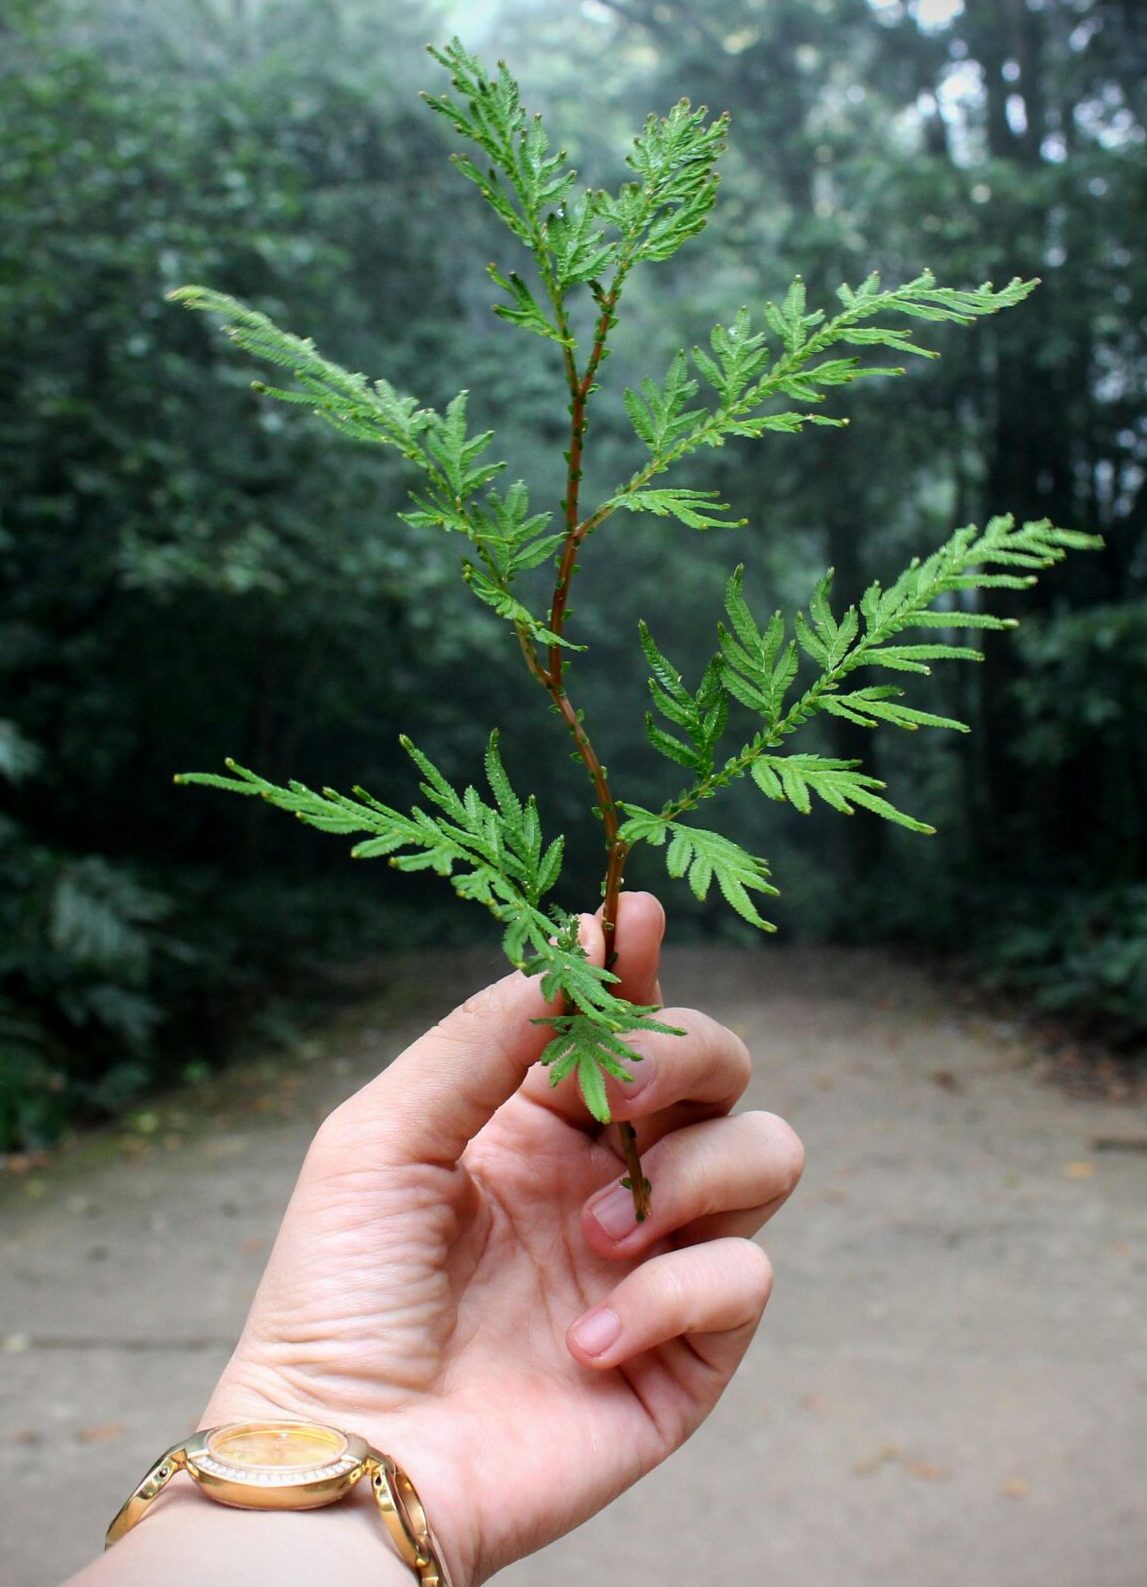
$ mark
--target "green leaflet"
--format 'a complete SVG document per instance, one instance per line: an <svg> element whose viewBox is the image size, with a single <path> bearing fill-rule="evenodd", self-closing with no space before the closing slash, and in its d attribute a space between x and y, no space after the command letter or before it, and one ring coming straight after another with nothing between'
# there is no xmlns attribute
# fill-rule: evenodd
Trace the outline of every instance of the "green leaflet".
<svg viewBox="0 0 1147 1587"><path fill-rule="evenodd" d="M556 634L536 618L525 605L510 593L507 584L491 577L471 563L463 563L462 577L474 594L501 617L522 629L535 640L545 645L557 645L569 650L580 651L586 648Z"/></svg>
<svg viewBox="0 0 1147 1587"><path fill-rule="evenodd" d="M184 773L176 781L260 797L319 830L359 837L351 856L361 859L384 857L402 870L431 869L450 880L460 896L482 903L503 925L503 946L509 960L527 974L539 976L546 999L564 1004L568 1011L547 1020L557 1031L543 1058L558 1080L569 1070L558 1062L565 1056L578 1065L583 1093L598 1106L605 1093L595 1090L584 1066L598 1063L610 1073L620 1073L620 1058L635 1056L619 1039L629 1031L676 1031L650 1017L656 1010L627 1003L609 990L616 977L590 962L577 942L577 919L543 912L541 904L559 881L564 841L560 836L545 844L534 797L523 799L515 792L501 758L497 733L492 733L484 757L486 779L494 799L492 805L471 786L459 792L408 738L401 741L421 775L421 792L432 809L415 808L406 815L357 788L351 797L326 789L317 792L296 781L281 787L228 760L230 774Z"/></svg>
<svg viewBox="0 0 1147 1587"><path fill-rule="evenodd" d="M670 516L689 527L701 530L714 528L743 527L747 520L733 520L721 515L729 511L727 504L719 502L715 491L679 489L648 489L624 493L616 499L615 505L632 512L647 512L660 517Z"/></svg>
<svg viewBox="0 0 1147 1587"><path fill-rule="evenodd" d="M724 594L727 624L718 624L718 649L695 697L643 626L640 641L651 672L650 689L659 712L677 732L669 732L647 718L647 737L658 752L695 774L696 780L655 815L626 805L630 818L622 832L627 841L663 844L671 833L666 865L671 875L685 877L700 898L725 867L724 896L744 919L763 924L745 893L757 863L743 850L721 850L675 820L747 773L764 795L808 814L814 796L846 815L860 808L910 830L928 835L935 829L883 798L884 783L860 769L860 761L778 752L783 741L822 711L869 729L885 724L910 731L931 727L966 732L963 722L901 702L902 689L885 683L842 689L843 680L863 667L928 675L934 661L980 659L978 652L954 642L899 643L899 635L913 628L946 629L1003 627L1006 621L969 604L978 593L1013 587L1012 576L990 572L995 565L1044 567L1095 541L1044 521L1017 526L1012 518L999 517L981 531L971 525L958 530L930 558L913 562L888 589L873 583L858 605L836 615L831 604L832 570L816 584L806 613L796 613L792 639L779 611L760 626L744 597L742 568L735 569ZM729 718L714 702L723 692L729 705L747 708L762 724L741 750L717 767L716 752ZM814 679L793 699L801 653L814 665ZM801 299L790 302L789 315L800 318Z"/></svg>
<svg viewBox="0 0 1147 1587"><path fill-rule="evenodd" d="M760 915L750 896L750 890L777 897L777 889L770 883L767 863L721 834L685 825L627 803L623 808L628 818L621 830L621 839L630 844L645 841L657 847L666 846L666 869L671 878L685 878L695 896L703 902L714 880L727 903L748 923L768 931L776 929Z"/></svg>
<svg viewBox="0 0 1147 1587"><path fill-rule="evenodd" d="M727 726L729 700L722 684L719 664L715 659L705 671L696 694L690 694L676 670L658 648L647 626L640 624L641 644L651 672L649 687L656 710L670 723L684 731L687 742L657 726L651 712L646 715L646 733L652 747L678 764L705 775L712 771L715 750Z"/></svg>
<svg viewBox="0 0 1147 1587"><path fill-rule="evenodd" d="M860 761L848 761L819 756L799 755L761 755L752 762L750 769L753 780L766 796L777 801L786 800L802 813L810 813L813 794L843 814L852 814L858 805L910 830L929 835L934 833L934 828L907 815L879 796L885 784L877 778L859 772Z"/></svg>

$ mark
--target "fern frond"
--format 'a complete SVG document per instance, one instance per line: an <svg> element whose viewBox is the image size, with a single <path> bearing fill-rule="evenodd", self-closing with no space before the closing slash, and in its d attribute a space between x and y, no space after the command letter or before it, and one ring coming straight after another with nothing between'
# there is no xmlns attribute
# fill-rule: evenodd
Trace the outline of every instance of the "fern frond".
<svg viewBox="0 0 1147 1587"><path fill-rule="evenodd" d="M667 872L673 879L684 878L697 898L703 902L714 879L725 899L742 918L760 929L772 932L776 927L761 916L749 895L751 891L778 897L778 891L769 881L769 868L764 860L751 854L733 841L716 832L692 827L626 802L622 807L628 817L619 834L620 840L630 845L643 841L657 847L668 845L665 858Z"/></svg>
<svg viewBox="0 0 1147 1587"><path fill-rule="evenodd" d="M652 1018L657 1009L624 1001L609 990L618 977L590 962L577 940L577 918L542 912L542 901L559 881L564 843L560 836L545 844L534 798L518 796L504 767L496 731L488 741L484 762L493 805L468 786L459 793L426 754L404 736L400 741L421 775L421 791L431 808L401 813L358 788L350 797L329 789L314 791L296 780L282 787L229 760L229 776L195 772L178 776L177 782L226 790L263 799L319 830L363 837L350 852L355 859L384 858L403 871L431 870L450 879L458 895L483 904L503 926L503 948L509 960L526 974L539 977L543 995L563 1009L546 1020L557 1032L543 1056L556 1082L576 1064L582 1092L595 1117L601 1117L605 1094L599 1073L624 1074L619 1060L636 1056L619 1038L637 1030L676 1034L676 1028Z"/></svg>
<svg viewBox="0 0 1147 1587"><path fill-rule="evenodd" d="M975 289L940 288L929 271L900 286L884 290L875 274L856 288L840 288L841 310L830 317L824 309L809 310L804 282L797 276L781 302L764 305L765 330L755 330L750 312L743 307L730 325L715 326L708 351L694 348L691 363L719 398L715 409L684 406L699 388L689 376L685 354L676 354L662 386L647 377L638 392L626 391L625 402L634 429L651 454L650 460L596 510L589 523L594 528L658 475L701 446L719 446L732 437L756 438L770 432L796 433L810 423L840 425L847 421L826 414L771 407L776 398L820 406L832 391L861 379L903 374L901 367L862 362L865 350L886 348L934 357L934 351L916 344L909 329L887 324L869 325L868 320L901 317L965 323L1018 303L1034 289L1036 282L1016 279L998 291L989 282ZM768 336L770 330L780 345L770 363ZM857 354L832 354L837 346L858 348Z"/></svg>
<svg viewBox="0 0 1147 1587"><path fill-rule="evenodd" d="M880 779L859 772L860 761L835 759L816 755L778 755L764 754L753 761L750 768L752 778L760 790L773 800L786 800L802 813L810 813L812 793L841 813L852 814L857 805L911 830L930 835L936 830L899 810L878 794L886 786Z"/></svg>
<svg viewBox="0 0 1147 1587"><path fill-rule="evenodd" d="M723 687L719 663L715 659L706 669L696 693L692 695L685 687L681 676L657 646L647 625L642 622L639 626L641 643L651 673L649 687L656 710L669 722L684 731L688 744L659 728L650 712L646 718L646 734L652 746L670 759L705 776L713 769L715 748L724 734L728 717L728 696Z"/></svg>
<svg viewBox="0 0 1147 1587"><path fill-rule="evenodd" d="M644 512L661 517L672 517L689 527L701 530L716 528L743 527L748 521L744 519L732 519L721 515L728 512L728 504L719 502L717 491L703 491L677 488L633 491L618 496L616 505L631 512Z"/></svg>
<svg viewBox="0 0 1147 1587"><path fill-rule="evenodd" d="M369 381L365 375L351 372L321 355L312 341L282 330L268 317L229 295L191 284L168 293L169 300L221 318L224 332L237 347L271 364L288 369L298 384L296 390L283 390L259 384L256 389L278 400L303 405L352 439L395 446L410 461L423 462L422 436L441 419L432 409L420 407L415 398L402 395L383 379Z"/></svg>
<svg viewBox="0 0 1147 1587"><path fill-rule="evenodd" d="M447 119L458 135L476 146L493 165L478 164L467 155L453 155L454 165L477 186L487 202L527 248L536 253L544 246L539 221L544 208L557 209L569 194L577 174L565 164L564 151L551 152L549 140L540 118L527 116L517 83L502 63L493 76L455 37L444 49L430 48L429 53L448 73L459 100L448 94L422 96L431 110Z"/></svg>
<svg viewBox="0 0 1147 1587"><path fill-rule="evenodd" d="M778 611L761 628L743 596L743 568L736 569L725 590L726 625L718 624L718 650L706 673L706 715L643 625L640 639L651 673L650 687L658 711L684 738L646 721L649 740L664 756L693 772L696 781L655 815L628 805L622 840L663 845L671 832L668 870L703 891L724 857L731 882L751 887L745 865L764 865L741 851L734 857L721 856L702 833L700 841L676 819L747 773L770 799L785 800L807 814L813 794L847 815L859 807L910 830L929 834L935 829L882 798L883 782L861 771L859 762L777 752L782 742L822 711L870 729L884 723L910 732L929 727L968 732L961 721L902 702L902 689L885 683L842 689L843 681L863 667L927 675L934 661L981 659L979 652L954 642L901 643L900 635L913 628L945 629L1011 627L1015 622L969 605L982 592L1014 587L1010 573L1002 586L991 569L1000 565L1041 568L1059 561L1071 550L1096 548L1098 539L1042 521L1017 526L1011 517L996 517L981 531L974 526L961 527L928 559L913 561L887 590L872 583L858 605L837 616L831 606L831 570L816 584L806 613L797 613L792 639ZM715 724L713 689L757 715L762 725L743 748L719 767L713 764L714 739L707 737L701 723ZM791 703L790 691L798 673L798 650L812 661L818 675ZM723 887L731 904L746 919L761 925L751 901Z"/></svg>
<svg viewBox="0 0 1147 1587"><path fill-rule="evenodd" d="M714 166L725 149L729 120L727 114L706 122L707 110L682 99L663 117L649 115L626 161L638 179L623 186L617 195L597 193L592 196L596 215L621 233L623 258L627 261L660 261L670 257L704 228L715 202L718 181Z"/></svg>

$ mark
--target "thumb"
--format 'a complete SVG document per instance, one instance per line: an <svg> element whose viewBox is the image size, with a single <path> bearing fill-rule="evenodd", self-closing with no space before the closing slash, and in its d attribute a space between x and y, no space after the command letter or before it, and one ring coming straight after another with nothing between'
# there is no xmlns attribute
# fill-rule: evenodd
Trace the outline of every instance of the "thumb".
<svg viewBox="0 0 1147 1587"><path fill-rule="evenodd" d="M531 1022L559 1011L542 996L540 978L514 972L468 998L403 1052L383 1072L342 1105L339 1111L346 1123L370 1127L375 1161L381 1152L392 1164L423 1162L453 1165L497 1109L515 1093L553 1035L550 1027ZM582 916L580 938L593 962L602 963L601 934L591 916Z"/></svg>

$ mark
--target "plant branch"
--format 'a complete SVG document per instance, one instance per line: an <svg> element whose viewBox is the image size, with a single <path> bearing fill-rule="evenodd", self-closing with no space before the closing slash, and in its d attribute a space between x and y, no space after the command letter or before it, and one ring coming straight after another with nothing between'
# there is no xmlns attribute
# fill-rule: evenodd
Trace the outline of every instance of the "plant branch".
<svg viewBox="0 0 1147 1587"><path fill-rule="evenodd" d="M548 652L548 665L543 666L530 637L518 632L529 670L543 684L570 731L578 753L591 780L609 854L603 888L602 926L606 944L605 965L610 969L617 958L616 926L623 871L630 846L619 839L620 818L606 772L564 684L565 661L561 645L578 551L588 529L580 520L580 489L588 404L605 351L627 265L622 261L610 290L596 295L600 306L591 351L583 373L579 374L562 296L547 282L563 340L563 359L570 398L570 444L566 455L567 471L563 510L566 538L560 557L547 626L556 638ZM617 1126L637 1223L645 1220L649 1212L650 1183L642 1172L633 1126L622 1122Z"/></svg>
<svg viewBox="0 0 1147 1587"><path fill-rule="evenodd" d="M580 518L580 490L588 405L607 344L627 266L624 258L608 291L595 293L599 306L592 347L583 373L578 371L574 351L568 335L563 354L570 405L570 443L566 456L567 472L563 511L566 536L560 557L548 621L549 630L559 639L563 636L578 550L587 530ZM607 966L616 956L616 918L624 861L629 848L618 840L620 820L606 772L585 729L580 712L574 706L564 685L565 662L560 644L555 642L549 649L548 666L535 673L544 682L558 712L566 723L594 788L596 802L601 815L609 857L604 888L603 926L607 944ZM562 333L568 331L568 320L560 293L551 293Z"/></svg>

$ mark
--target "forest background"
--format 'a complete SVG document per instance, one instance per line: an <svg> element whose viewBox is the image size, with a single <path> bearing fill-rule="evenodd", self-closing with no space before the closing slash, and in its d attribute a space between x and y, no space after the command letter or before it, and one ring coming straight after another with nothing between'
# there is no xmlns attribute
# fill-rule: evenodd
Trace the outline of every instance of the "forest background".
<svg viewBox="0 0 1147 1587"><path fill-rule="evenodd" d="M458 548L399 522L407 484L400 466L260 402L246 366L163 294L191 280L239 295L343 361L439 405L462 385L539 503L558 498L565 413L553 348L497 322L484 265L504 252L495 223L449 161L450 133L416 98L444 86L422 46L457 32L487 59L503 55L588 181L614 185L641 119L684 96L734 117L718 210L703 240L632 286L592 441L603 479L627 472L634 446L619 394L743 304L760 305L802 272L814 303L877 269L891 285L929 268L953 287L1040 275L1042 288L1021 308L941 338L945 357L894 383L866 382L842 403L853 424L707 456L704 477L750 526L709 535L638 518L590 549L574 623L595 654L580 696L629 799L652 777L635 628L643 615L689 677L708 655L725 577L738 560L757 609L802 603L827 563L841 605L961 524L1004 510L1104 535L1103 553L1071 559L1010 605L1020 636L988 636L986 664L930 681L918 703L974 724L959 741L858 743L858 729L832 719L821 750L873 759L897 803L941 828L926 840L867 817L801 816L746 792L730 827L771 861L783 894L774 913L790 939L908 943L956 955L994 986L1136 1052L1147 1026L1147 570L1147 10L1135 0L556 0L148 0L9 0L0 23L0 1151L41 1146L77 1120L118 1112L158 1083L199 1076L253 1036L264 1041L340 968L401 946L470 937L482 924L437 881L349 863L324 839L242 803L172 786L173 772L217 768L227 754L273 778L366 787L400 807L415 795L397 735L408 728L453 781L475 777L491 724L518 784L538 789L548 830L568 829L584 887L566 906L593 904L601 838L582 813L580 777L565 778L565 730L535 702L504 628L457 580ZM674 935L741 934L741 924L685 897L673 899Z"/></svg>

